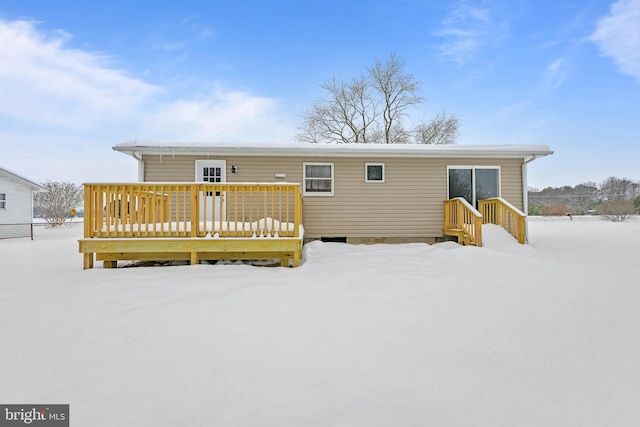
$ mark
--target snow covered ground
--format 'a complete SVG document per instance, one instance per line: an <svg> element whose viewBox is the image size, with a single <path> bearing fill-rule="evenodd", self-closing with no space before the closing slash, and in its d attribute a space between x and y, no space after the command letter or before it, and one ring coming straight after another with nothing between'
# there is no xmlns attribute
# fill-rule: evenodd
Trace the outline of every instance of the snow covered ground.
<svg viewBox="0 0 640 427"><path fill-rule="evenodd" d="M69 403L72 426L631 426L640 423L640 221L610 223L594 218L564 218L530 220L531 245L521 246L496 226L485 226L485 248L462 247L452 243L360 246L317 242L306 245L303 265L296 269L225 265L150 267L82 270L82 256L77 252L81 226L56 229L36 228L36 240L0 241L0 403Z"/></svg>

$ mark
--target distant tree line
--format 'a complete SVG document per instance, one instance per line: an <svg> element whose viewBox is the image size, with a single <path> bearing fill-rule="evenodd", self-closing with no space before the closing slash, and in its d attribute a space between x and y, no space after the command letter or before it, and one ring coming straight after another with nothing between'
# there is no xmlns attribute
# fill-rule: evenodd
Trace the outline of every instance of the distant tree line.
<svg viewBox="0 0 640 427"><path fill-rule="evenodd" d="M601 215L606 219L613 221L623 221L631 215L640 213L640 182L626 178L610 177L599 184L592 182L581 183L575 186L549 187L540 190L536 188L528 188L529 215L575 215L594 214Z"/></svg>

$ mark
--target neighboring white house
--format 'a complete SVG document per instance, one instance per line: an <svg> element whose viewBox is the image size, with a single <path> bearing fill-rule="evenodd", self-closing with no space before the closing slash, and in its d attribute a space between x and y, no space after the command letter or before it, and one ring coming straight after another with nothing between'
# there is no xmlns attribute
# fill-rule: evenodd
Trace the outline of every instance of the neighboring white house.
<svg viewBox="0 0 640 427"><path fill-rule="evenodd" d="M33 192L46 191L43 186L18 174L0 166L0 239L30 236L33 213Z"/></svg>

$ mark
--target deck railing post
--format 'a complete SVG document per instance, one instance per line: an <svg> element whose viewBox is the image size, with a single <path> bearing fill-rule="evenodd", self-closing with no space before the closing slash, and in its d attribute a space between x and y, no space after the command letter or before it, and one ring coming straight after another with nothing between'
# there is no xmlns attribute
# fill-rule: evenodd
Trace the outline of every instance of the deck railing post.
<svg viewBox="0 0 640 427"><path fill-rule="evenodd" d="M300 226L302 223L302 193L300 185L296 185L294 188L294 237L300 237L299 230Z"/></svg>
<svg viewBox="0 0 640 427"><path fill-rule="evenodd" d="M523 217L518 216L517 224L518 232L518 239L519 243L524 244L525 242L525 235L526 237L525 230L525 218Z"/></svg>
<svg viewBox="0 0 640 427"><path fill-rule="evenodd" d="M197 237L199 233L199 214L200 208L199 199L200 201L199 192L199 187L197 184L193 184L189 187L191 188L191 209L190 216L191 230L190 237Z"/></svg>
<svg viewBox="0 0 640 427"><path fill-rule="evenodd" d="M450 201L446 200L444 202L444 219L445 229L451 228L450 227L451 222L450 213Z"/></svg>
<svg viewBox="0 0 640 427"><path fill-rule="evenodd" d="M464 229L465 219L465 213L464 206L460 200L456 200L455 208L457 220L457 224L456 224L458 229Z"/></svg>
<svg viewBox="0 0 640 427"><path fill-rule="evenodd" d="M481 217L475 216L475 221L474 234L475 245L478 247L482 247L482 231L483 217Z"/></svg>
<svg viewBox="0 0 640 427"><path fill-rule="evenodd" d="M94 208L92 202L91 204L93 190L93 186L88 184L84 184L84 202L83 200L84 208L84 237L87 238L92 237L92 224L94 220Z"/></svg>

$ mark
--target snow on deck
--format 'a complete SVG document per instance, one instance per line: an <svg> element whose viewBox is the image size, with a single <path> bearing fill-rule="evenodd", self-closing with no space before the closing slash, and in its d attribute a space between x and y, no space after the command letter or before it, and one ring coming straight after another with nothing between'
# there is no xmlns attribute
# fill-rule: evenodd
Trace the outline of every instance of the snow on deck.
<svg viewBox="0 0 640 427"><path fill-rule="evenodd" d="M281 230L290 233L295 230L295 224L288 222L281 222L273 218L268 217L253 222L231 221L201 221L198 229L207 232L207 237L218 238L220 232L251 232L255 238L263 236L267 238L271 237L278 238ZM170 233L171 232L191 232L191 222L172 222L141 224L124 224L112 225L108 227L109 232L131 233L146 232ZM303 225L299 225L299 237L304 236L304 229ZM100 231L103 233L107 233L107 227L103 227Z"/></svg>

